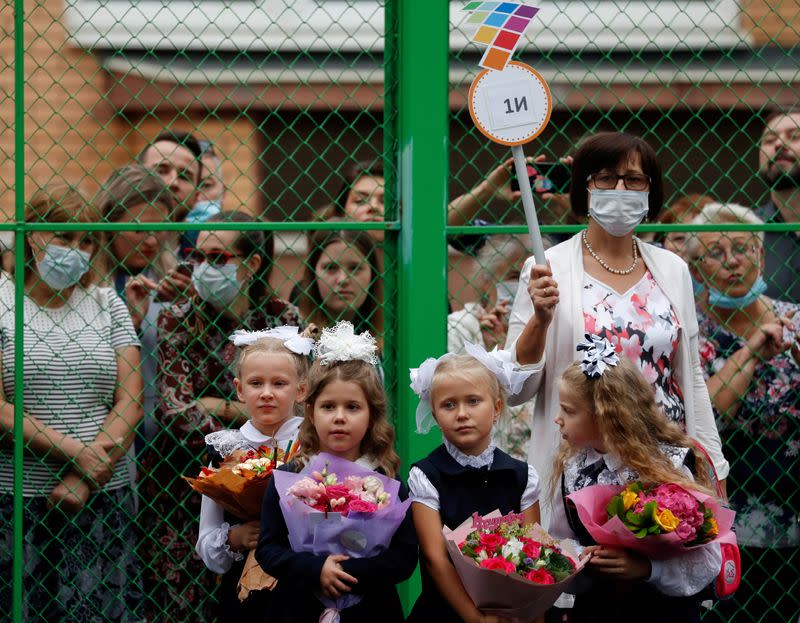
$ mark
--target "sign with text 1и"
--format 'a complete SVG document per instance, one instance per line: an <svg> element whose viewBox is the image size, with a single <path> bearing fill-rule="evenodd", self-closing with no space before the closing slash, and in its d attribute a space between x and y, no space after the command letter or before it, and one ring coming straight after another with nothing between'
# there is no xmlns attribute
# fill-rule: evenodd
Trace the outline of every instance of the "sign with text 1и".
<svg viewBox="0 0 800 623"><path fill-rule="evenodd" d="M486 48L479 65L484 68L475 78L470 87L468 102L470 114L477 128L488 138L494 142L511 147L523 205L537 264L546 264L544 249L534 205L534 201L527 172L527 163L521 146L537 137L546 127L552 113L552 98L548 85L542 76L527 64L510 60L538 9L521 2L473 1L464 6L464 11L470 14L465 23L478 27L472 37L472 41Z"/></svg>
<svg viewBox="0 0 800 623"><path fill-rule="evenodd" d="M552 107L552 99L548 86L540 74L525 64L511 60L503 71L484 70L476 77L471 86L468 100L470 113L475 124L482 133L494 142L509 146L520 145L531 141L543 131L550 118Z"/></svg>

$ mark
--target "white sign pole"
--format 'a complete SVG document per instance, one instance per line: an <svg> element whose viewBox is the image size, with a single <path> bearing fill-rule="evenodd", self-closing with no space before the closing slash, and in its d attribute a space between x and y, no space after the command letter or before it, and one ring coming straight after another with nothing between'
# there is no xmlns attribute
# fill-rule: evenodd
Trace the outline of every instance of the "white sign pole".
<svg viewBox="0 0 800 623"><path fill-rule="evenodd" d="M522 145L516 145L511 147L518 182L525 215L527 224L531 238L534 256L537 264L546 266L545 251L536 213L533 195L527 171L527 164L523 150Z"/></svg>

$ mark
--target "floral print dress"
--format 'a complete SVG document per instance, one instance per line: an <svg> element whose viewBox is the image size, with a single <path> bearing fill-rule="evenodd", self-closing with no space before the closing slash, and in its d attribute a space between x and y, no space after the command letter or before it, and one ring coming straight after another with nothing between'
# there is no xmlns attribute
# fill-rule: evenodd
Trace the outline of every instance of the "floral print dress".
<svg viewBox="0 0 800 623"><path fill-rule="evenodd" d="M639 282L622 295L585 273L582 300L584 314L585 332L606 338L614 347L617 353L625 356L639 367L644 376L655 388L656 401L668 419L685 430L685 409L682 391L673 372L675 354L679 344L681 328L676 314L669 301L648 270Z"/></svg>
<svg viewBox="0 0 800 623"><path fill-rule="evenodd" d="M733 417L717 417L725 455L732 458L728 484L731 502L737 513L736 523L739 545L761 548L800 547L800 368L790 352L786 351L756 366L754 378L742 399L740 408ZM745 345L746 341L721 325L709 315L699 309L698 316L700 331L700 357L704 375L709 378L721 370L729 357ZM800 305L773 300L774 314L800 318Z"/></svg>
<svg viewBox="0 0 800 623"><path fill-rule="evenodd" d="M199 335L193 328L197 311L190 303L163 309L158 318L158 342L160 403L157 412L159 432L143 456L139 487L141 502L139 525L147 531L141 535L141 554L145 568L145 591L149 598L146 609L150 621L164 620L167 613L173 620L188 621L215 620L217 576L207 569L195 551L200 514L201 496L192 491L180 476L195 473L208 462L205 435L225 428L221 422L204 411L196 401L205 396L236 400L236 394L233 382L233 363L236 349L228 339L235 329L263 330L286 324L302 326L297 307L278 299L270 299L241 319L222 318Z"/></svg>

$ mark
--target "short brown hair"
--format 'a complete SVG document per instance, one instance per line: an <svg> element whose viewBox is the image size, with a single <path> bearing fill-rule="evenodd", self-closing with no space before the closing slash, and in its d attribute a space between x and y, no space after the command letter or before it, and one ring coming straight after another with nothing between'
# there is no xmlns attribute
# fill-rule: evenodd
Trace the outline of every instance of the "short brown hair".
<svg viewBox="0 0 800 623"><path fill-rule="evenodd" d="M601 132L586 139L577 150L572 166L572 181L570 193L571 210L574 215L582 219L588 215L588 198L587 183L589 176L601 171L627 162L633 154L639 154L643 173L650 178L648 201L649 205L648 220L655 220L663 208L663 184L661 168L654 150L649 144L639 137L620 132Z"/></svg>
<svg viewBox="0 0 800 623"><path fill-rule="evenodd" d="M157 204L164 208L166 219L175 219L173 212L175 205L174 197L168 187L159 176L150 170L138 164L132 164L113 171L95 199L95 203L103 220L109 222L118 222L132 208L138 205L145 204L150 205Z"/></svg>

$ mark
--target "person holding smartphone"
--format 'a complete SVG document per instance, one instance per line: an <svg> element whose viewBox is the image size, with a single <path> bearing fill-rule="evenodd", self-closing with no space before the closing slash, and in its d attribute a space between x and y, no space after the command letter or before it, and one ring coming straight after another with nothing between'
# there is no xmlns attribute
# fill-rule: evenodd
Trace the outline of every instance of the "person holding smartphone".
<svg viewBox="0 0 800 623"><path fill-rule="evenodd" d="M519 396L518 402L535 398L529 459L545 482L550 480L554 456L561 440L554 418L560 409L556 379L581 355L574 349L586 333L607 338L619 354L629 358L652 384L664 416L679 426L706 448L723 480L730 469L722 453L720 438L702 373L698 353L698 329L691 278L687 264L676 254L645 243L634 236L634 230L645 218L656 219L662 208L663 196L662 171L653 148L640 138L626 133L610 132L592 135L579 146L572 164L571 208L576 217L587 220L587 229L546 251L547 265L539 265L532 256L522 268L519 288L512 308L506 347L519 364L537 366L541 374L533 375ZM549 522L549 504L543 504L543 517Z"/></svg>
<svg viewBox="0 0 800 623"><path fill-rule="evenodd" d="M474 221L479 212L495 198L504 200L511 204L516 203L521 197L518 181L515 174L513 158L509 158L490 172L485 179L468 192L454 199L449 203L447 211L447 226L460 226L469 224ZM558 162L548 162L543 154L532 158L528 158L528 172L532 190L547 204L548 209L538 216L541 223L555 223L562 222L569 212L568 192L571 179L571 158L567 157Z"/></svg>

